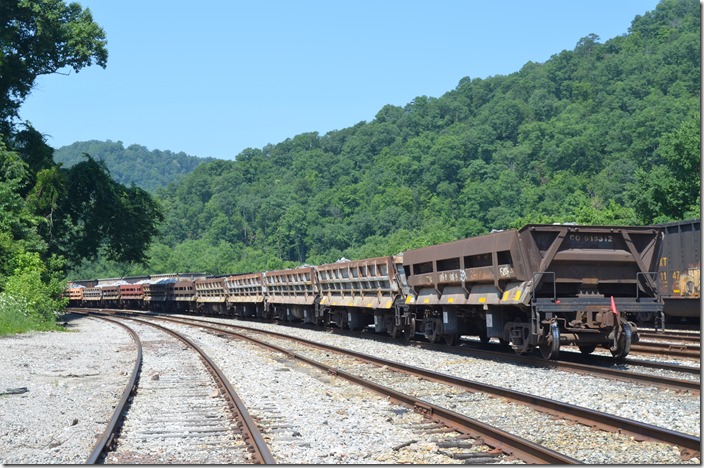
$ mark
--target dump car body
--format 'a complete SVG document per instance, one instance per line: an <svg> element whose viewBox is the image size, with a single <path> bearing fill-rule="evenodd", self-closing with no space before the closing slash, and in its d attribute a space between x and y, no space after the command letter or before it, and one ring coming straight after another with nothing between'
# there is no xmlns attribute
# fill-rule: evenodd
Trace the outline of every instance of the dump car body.
<svg viewBox="0 0 704 468"><path fill-rule="evenodd" d="M125 284L119 286L120 295L121 299L126 300L140 300L144 298L144 293L142 284Z"/></svg>
<svg viewBox="0 0 704 468"><path fill-rule="evenodd" d="M112 284L110 285L106 285L102 286L103 293L102 297L104 301L110 300L111 301L115 301L119 300L120 296L120 289L119 285Z"/></svg>
<svg viewBox="0 0 704 468"><path fill-rule="evenodd" d="M274 304L287 304L310 305L314 304L318 293L318 287L316 279L314 267L303 267L294 269L273 271L266 272L264 278L267 294L267 302Z"/></svg>
<svg viewBox="0 0 704 468"><path fill-rule="evenodd" d="M321 300L320 304L329 306L354 307L373 309L390 309L401 292L401 287L397 273L396 263L401 263L400 258L388 256L356 261L346 261L317 266Z"/></svg>
<svg viewBox="0 0 704 468"><path fill-rule="evenodd" d="M88 287L84 289L83 294L83 299L85 303L91 306L95 306L95 307L99 306L102 300L102 288L95 286L97 287Z"/></svg>
<svg viewBox="0 0 704 468"><path fill-rule="evenodd" d="M264 302L266 290L264 282L264 274L260 272L258 273L237 275L225 278L225 284L227 292L227 299L229 303L248 303L255 304Z"/></svg>
<svg viewBox="0 0 704 468"><path fill-rule="evenodd" d="M407 290L401 256L389 256L353 261L345 260L323 265L317 267L320 299L317 315L322 323L331 323L341 328L362 329L373 322L376 332L384 332L400 324L400 316L399 305L404 303L404 294Z"/></svg>
<svg viewBox="0 0 704 468"><path fill-rule="evenodd" d="M422 323L421 331L431 340L469 332L477 333L484 339L495 337L509 342L522 353L559 337L561 343L582 345L585 349L594 344L616 343L619 333L627 333L629 349L632 335L637 336L625 319L625 315L662 313L662 301L658 295L655 275L661 242L659 230L647 227L553 225L529 225L519 230L509 230L405 252L403 261L411 293L406 299L411 311ZM618 355L625 356L627 349L621 349Z"/></svg>
<svg viewBox="0 0 704 468"><path fill-rule="evenodd" d="M263 272L258 273L244 274L232 276L225 278L225 285L227 292L227 307L230 313L236 316L241 317L263 316L266 297L266 287Z"/></svg>
<svg viewBox="0 0 704 468"><path fill-rule="evenodd" d="M196 298L196 293L194 281L190 280L182 280L174 283L173 292L173 300L176 302L195 302Z"/></svg>
<svg viewBox="0 0 704 468"><path fill-rule="evenodd" d="M66 288L62 294L62 297L67 298L70 306L81 306L83 303L83 292L85 288L81 286L74 287L70 287Z"/></svg>
<svg viewBox="0 0 704 468"><path fill-rule="evenodd" d="M535 298L577 297L589 294L599 294L605 297L656 297L652 272L656 271L659 240L656 230L650 228L628 227L599 227L552 225L529 225L518 231L510 230L409 251L404 254L404 264L408 277L408 283L415 293L415 302L425 304L467 304L476 305L493 304L530 306Z"/></svg>
<svg viewBox="0 0 704 468"><path fill-rule="evenodd" d="M195 281L195 287L197 295L197 302L202 303L225 303L227 296L224 282L226 278L207 278L205 279L200 279Z"/></svg>
<svg viewBox="0 0 704 468"><path fill-rule="evenodd" d="M534 301L539 299L582 298L591 296L614 297L635 312L661 308L655 279L662 238L656 229L645 227L536 226L527 226L518 233L529 257L535 282L532 286Z"/></svg>
<svg viewBox="0 0 704 468"><path fill-rule="evenodd" d="M304 266L299 268L264 272L264 281L266 293L266 302L262 310L258 310L257 314L261 317L288 320L299 320L308 323L315 323L320 318L316 316L318 296L319 291L316 272L316 268L312 266Z"/></svg>
<svg viewBox="0 0 704 468"><path fill-rule="evenodd" d="M149 310L160 311L164 312L168 311L173 300L174 296L174 286L177 281L175 277L163 276L153 278L150 282L142 284L144 295L144 300L145 308Z"/></svg>
<svg viewBox="0 0 704 468"><path fill-rule="evenodd" d="M214 277L195 280L196 298L197 307L207 313L225 314L226 310L227 293L225 285L225 277Z"/></svg>
<svg viewBox="0 0 704 468"><path fill-rule="evenodd" d="M119 285L120 297L120 305L125 308L141 308L144 298L144 291L142 283L130 283L126 284Z"/></svg>
<svg viewBox="0 0 704 468"><path fill-rule="evenodd" d="M403 259L408 285L414 293L408 296L407 301L411 303L431 305L492 304L499 304L502 300L507 303L514 304L525 298L519 285L531 279L531 271L516 231L505 231L404 252Z"/></svg>

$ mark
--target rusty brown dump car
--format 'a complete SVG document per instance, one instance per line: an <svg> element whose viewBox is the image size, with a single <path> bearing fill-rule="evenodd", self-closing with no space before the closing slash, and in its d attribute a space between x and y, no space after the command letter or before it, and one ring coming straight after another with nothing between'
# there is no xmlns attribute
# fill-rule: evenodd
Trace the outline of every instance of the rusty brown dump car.
<svg viewBox="0 0 704 468"><path fill-rule="evenodd" d="M226 310L227 294L224 277L212 277L195 280L196 298L197 307L198 311L208 314L225 314Z"/></svg>
<svg viewBox="0 0 704 468"><path fill-rule="evenodd" d="M297 268L285 270L269 271L264 273L264 283L266 294L266 302L263 313L263 318L286 320L290 321L299 320L309 323L316 323L316 302L318 298L318 286L316 278L316 269L312 266L305 266Z"/></svg>
<svg viewBox="0 0 704 468"><path fill-rule="evenodd" d="M598 346L608 347L616 358L624 358L638 338L637 329L627 319L627 315L658 314L662 312L662 301L657 291L656 272L662 236L657 229L646 227L581 226L574 225L529 225L519 230L510 230L404 252L403 261L410 293L407 298L408 309L403 319L413 333L422 333L431 341L457 342L459 335L477 335L484 341L494 337L507 344L520 354L527 353L538 347L545 358L556 359L561 345L577 345L583 353L590 353Z"/></svg>
<svg viewBox="0 0 704 468"><path fill-rule="evenodd" d="M129 283L118 286L120 293L120 304L121 308L130 309L141 309L144 301L144 294L143 285L139 283L133 284Z"/></svg>
<svg viewBox="0 0 704 468"><path fill-rule="evenodd" d="M69 299L69 307L83 307L84 296L83 298L84 287L73 285L76 287L67 287L63 293L62 292L62 297Z"/></svg>
<svg viewBox="0 0 704 468"><path fill-rule="evenodd" d="M262 317L264 313L265 297L266 290L264 280L264 273L259 272L255 273L236 275L225 278L225 285L227 289L227 305L229 313L238 317Z"/></svg>
<svg viewBox="0 0 704 468"><path fill-rule="evenodd" d="M320 300L317 312L324 324L332 323L341 328L360 329L372 323L377 332L386 332L396 337L400 331L400 314L399 303L403 306L405 281L403 274L401 256L387 256L354 261L343 261L317 266Z"/></svg>

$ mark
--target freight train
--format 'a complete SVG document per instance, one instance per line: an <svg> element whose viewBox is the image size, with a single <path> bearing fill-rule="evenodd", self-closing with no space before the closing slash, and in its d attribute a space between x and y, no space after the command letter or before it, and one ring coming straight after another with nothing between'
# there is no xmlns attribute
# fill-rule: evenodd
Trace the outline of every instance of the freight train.
<svg viewBox="0 0 704 468"><path fill-rule="evenodd" d="M494 338L523 355L539 349L545 359L556 359L562 345L574 345L587 355L600 346L610 350L614 357L622 360L639 337L633 318L662 316L663 302L658 291L658 265L663 236L659 229L651 227L553 225L528 225L519 230L509 230L407 251L399 255L352 261L346 259L324 265L224 276L208 276L204 274L170 274L76 282L65 291L73 307L126 308L175 313L218 314L242 318L253 317L282 321L292 321L357 330L366 328L395 337L416 338L455 345L461 336L474 335L484 342Z"/></svg>

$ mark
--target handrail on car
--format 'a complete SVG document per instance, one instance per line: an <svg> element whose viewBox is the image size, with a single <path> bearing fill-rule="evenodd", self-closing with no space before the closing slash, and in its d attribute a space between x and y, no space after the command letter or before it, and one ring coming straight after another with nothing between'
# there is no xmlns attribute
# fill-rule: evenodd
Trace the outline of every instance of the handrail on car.
<svg viewBox="0 0 704 468"><path fill-rule="evenodd" d="M640 279L641 276L646 278L646 283L654 293L655 299L659 299L660 294L656 285L657 277L657 272L637 272L636 277L636 301L639 301L640 297L640 290L639 285L641 284ZM648 275L650 275L650 281L648 281Z"/></svg>
<svg viewBox="0 0 704 468"><path fill-rule="evenodd" d="M556 273L549 271L543 272L534 272L532 278L533 287L533 291L538 291L538 285L543 279L543 275L548 275L552 276L553 290L553 295L552 300L554 303L557 299L556 284ZM531 301L535 301L536 296L534 293Z"/></svg>

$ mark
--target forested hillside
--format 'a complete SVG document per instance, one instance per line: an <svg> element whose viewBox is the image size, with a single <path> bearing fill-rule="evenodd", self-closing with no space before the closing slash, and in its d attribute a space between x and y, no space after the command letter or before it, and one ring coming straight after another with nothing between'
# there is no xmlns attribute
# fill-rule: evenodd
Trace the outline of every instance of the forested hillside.
<svg viewBox="0 0 704 468"><path fill-rule="evenodd" d="M58 163L63 163L66 168L85 160L84 154L90 154L94 159L104 161L111 174L117 182L128 186L133 184L151 193L167 185L182 176L191 172L199 165L203 163L212 162L214 158L200 158L188 155L182 152L176 153L169 151L154 150L149 151L146 147L134 144L125 148L122 142L103 141L93 141L77 142L54 151L54 160Z"/></svg>
<svg viewBox="0 0 704 468"><path fill-rule="evenodd" d="M84 277L171 271L200 271L230 273L332 261L344 256L352 259L392 254L406 249L519 226L529 222L566 222L637 225L699 217L699 75L699 3L695 0L663 0L655 10L636 17L626 34L603 42L588 30L573 50L557 52L545 63L528 63L513 74L482 79L463 77L455 89L438 98L420 96L403 107L386 105L373 120L322 135L311 133L297 135L278 144L241 152L235 161L218 161L203 165L159 194L166 216L159 241L152 246L150 268L105 263L83 267L77 274Z"/></svg>

